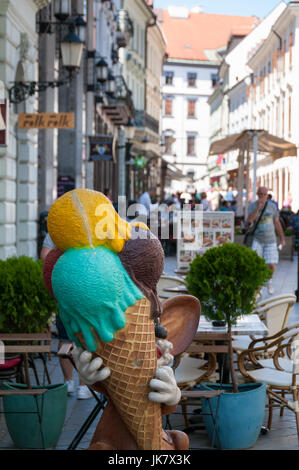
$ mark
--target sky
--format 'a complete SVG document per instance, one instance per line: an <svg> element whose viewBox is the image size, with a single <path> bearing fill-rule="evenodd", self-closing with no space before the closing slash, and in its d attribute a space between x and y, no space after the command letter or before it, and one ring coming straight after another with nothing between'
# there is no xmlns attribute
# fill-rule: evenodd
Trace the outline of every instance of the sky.
<svg viewBox="0 0 299 470"><path fill-rule="evenodd" d="M167 9L167 7L171 5L182 6L186 6L190 9L194 6L201 5L205 13L215 13L232 15L243 16L256 16L261 18L266 16L281 2L277 0L204 0L154 0L154 7L159 8Z"/></svg>

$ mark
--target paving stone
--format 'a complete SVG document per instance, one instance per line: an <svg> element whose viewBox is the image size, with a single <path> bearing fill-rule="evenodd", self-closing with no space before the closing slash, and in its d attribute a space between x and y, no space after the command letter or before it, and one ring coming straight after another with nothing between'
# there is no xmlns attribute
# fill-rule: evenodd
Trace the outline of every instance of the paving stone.
<svg viewBox="0 0 299 470"><path fill-rule="evenodd" d="M250 450L298 450L298 443L295 416L291 411L286 409L283 417L279 417L279 409L274 410L272 429L265 435L260 435L256 443ZM78 431L96 403L94 398L86 400L77 400L76 395L68 396L66 420L59 440L57 444L56 449L62 450L67 449ZM273 280L276 295L287 292L294 292L297 287L297 258L293 262L285 260L280 262L274 275ZM189 437L190 441L190 449L211 449L210 445L206 432L203 430L191 433ZM58 358L54 353L48 363L48 367L52 383L62 383L63 379ZM6 428L4 417L0 414L0 449L14 449L15 447L11 440ZM94 431L101 415L98 415L95 421L94 421L76 449L84 449L88 448L90 442ZM178 412L171 415L170 420L173 429L183 430L185 426L184 420L180 412L181 410L179 406ZM176 267L176 257L167 257L165 263L165 272L170 275L175 275L174 270ZM296 303L291 312L288 323L289 324L299 321L299 304ZM52 351L57 351L58 340L53 339L51 347ZM41 361L37 361L37 366L40 377L42 375L42 366ZM78 375L74 372L75 387L79 385ZM267 298L268 294L266 289L263 289L263 298ZM267 423L268 412L266 410L264 423ZM165 427L166 422L164 416L163 421Z"/></svg>

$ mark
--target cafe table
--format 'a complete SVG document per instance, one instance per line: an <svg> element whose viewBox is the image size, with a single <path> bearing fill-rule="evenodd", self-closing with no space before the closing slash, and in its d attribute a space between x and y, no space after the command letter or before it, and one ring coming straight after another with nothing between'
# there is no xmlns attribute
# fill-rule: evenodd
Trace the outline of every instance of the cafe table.
<svg viewBox="0 0 299 470"><path fill-rule="evenodd" d="M223 354L222 351L224 350L223 345L228 343L227 327L216 327L203 315L201 315L196 334L193 339L201 342L208 341L215 341L215 353L219 353L218 359L220 372L222 370L220 381L224 383L229 383L229 367L227 354ZM232 325L232 336L248 335L268 336L268 330L266 325L262 322L257 314L247 314L249 315L244 315L238 318L236 325Z"/></svg>
<svg viewBox="0 0 299 470"><path fill-rule="evenodd" d="M268 330L265 324L262 322L257 314L250 314L244 315L238 318L236 325L232 325L232 335L256 335L265 336L268 334ZM201 315L197 331L196 336L200 336L213 333L227 333L227 326L223 327L216 327L212 325L211 321L207 320L204 315Z"/></svg>
<svg viewBox="0 0 299 470"><path fill-rule="evenodd" d="M179 286L168 287L164 287L163 291L167 292L179 294L187 294L188 292L187 287L183 284Z"/></svg>

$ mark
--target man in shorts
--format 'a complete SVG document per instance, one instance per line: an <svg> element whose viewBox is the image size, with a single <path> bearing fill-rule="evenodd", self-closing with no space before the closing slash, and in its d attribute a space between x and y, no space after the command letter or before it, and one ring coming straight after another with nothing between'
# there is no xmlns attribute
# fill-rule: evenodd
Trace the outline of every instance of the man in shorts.
<svg viewBox="0 0 299 470"><path fill-rule="evenodd" d="M257 254L265 259L266 263L274 274L275 266L279 260L277 243L276 238L276 231L279 238L279 243L282 248L285 244L285 240L283 230L279 220L279 213L275 204L267 199L268 193L268 189L265 187L259 187L257 192L258 200L250 204L248 210L248 221L249 225L255 224L259 217L266 203L266 206L260 221L254 234L254 238L252 248ZM270 279L268 283L268 291L270 295L274 294L274 289L272 283L272 279Z"/></svg>

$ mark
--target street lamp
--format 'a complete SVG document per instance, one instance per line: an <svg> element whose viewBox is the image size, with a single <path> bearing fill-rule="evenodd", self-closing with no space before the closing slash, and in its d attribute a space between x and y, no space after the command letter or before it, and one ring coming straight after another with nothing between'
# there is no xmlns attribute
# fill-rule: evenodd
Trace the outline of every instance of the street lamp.
<svg viewBox="0 0 299 470"><path fill-rule="evenodd" d="M77 34L83 43L85 41L86 31L87 22L83 19L83 15L79 14L77 18L76 18L74 22L76 27L76 30Z"/></svg>
<svg viewBox="0 0 299 470"><path fill-rule="evenodd" d="M115 80L115 78L111 70L110 70L108 74L108 76L106 82L105 91L109 96L113 96L115 92L116 85Z"/></svg>
<svg viewBox="0 0 299 470"><path fill-rule="evenodd" d="M70 0L54 0L53 7L53 11L54 15L59 21L63 22L69 17L70 13Z"/></svg>
<svg viewBox="0 0 299 470"><path fill-rule="evenodd" d="M131 120L130 120L126 126L124 126L125 130L125 136L128 141L132 140L134 137L136 128L134 124L133 124Z"/></svg>
<svg viewBox="0 0 299 470"><path fill-rule="evenodd" d="M69 31L67 35L62 39L61 43L62 65L68 70L69 70L71 75L75 70L80 68L80 64L83 50L83 42L80 38L75 32L75 25L71 24L69 27Z"/></svg>
<svg viewBox="0 0 299 470"><path fill-rule="evenodd" d="M10 102L16 104L24 101L34 94L45 90L50 87L54 88L65 84L72 79L75 71L79 69L83 50L83 42L75 32L75 24L70 24L68 33L61 42L62 65L68 70L69 74L68 80L48 81L15 81L10 89L8 90Z"/></svg>
<svg viewBox="0 0 299 470"><path fill-rule="evenodd" d="M96 63L95 68L96 66L96 78L98 82L103 83L107 80L108 76L108 65L104 58L100 58L100 60Z"/></svg>

